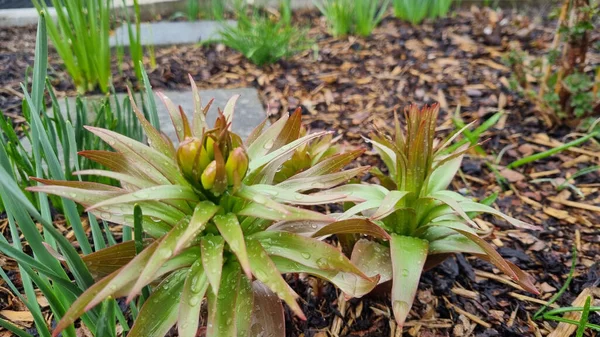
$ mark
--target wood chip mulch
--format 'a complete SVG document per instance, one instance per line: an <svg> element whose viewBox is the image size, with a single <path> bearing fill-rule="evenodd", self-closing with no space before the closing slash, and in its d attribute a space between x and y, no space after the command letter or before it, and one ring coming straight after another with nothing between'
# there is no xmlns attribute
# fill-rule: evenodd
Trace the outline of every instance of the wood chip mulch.
<svg viewBox="0 0 600 337"><path fill-rule="evenodd" d="M314 49L262 69L251 64L238 53L222 46L179 46L156 49L158 67L148 74L155 89L182 89L188 87L187 74L191 74L201 88L256 87L272 118L301 106L304 120L313 129L328 129L337 132L348 147L366 147L363 139L373 128L388 129L394 111L412 102L422 104L441 103L443 119L438 128L443 134L454 129L451 118L459 105L463 121L484 120L500 109L506 112L495 127L483 135L486 157L473 153L467 156L451 188L479 199L498 191L495 207L508 214L541 227L539 231L518 230L495 218L483 216L478 223L495 229L490 239L504 257L535 276L542 295L536 297L525 292L486 262L459 254L424 274L403 336L546 336L556 329L557 323L532 320L532 314L562 286L569 271L572 247L576 247L579 257L574 279L558 304L567 307L584 291L594 295L595 305L599 305L600 260L600 177L597 171L578 178L573 183L581 195L570 189L558 191L555 187L580 169L600 164L600 146L594 141L514 170L503 169L509 162L577 138L581 132L563 127L548 129L527 101L509 89L510 70L501 61L511 42L534 54L540 54L551 42L556 23L535 16L474 9L460 11L450 18L413 26L388 17L369 38L333 38L327 34L324 20L314 11L295 13L299 21L312 26L309 36L316 41ZM400 336L392 319L389 298L385 291L360 299L345 300L331 285L300 275L292 275L287 279L299 294L308 320L302 323L288 315L287 336ZM33 64L35 27L0 31L0 107L20 128L20 88L25 68ZM56 54L50 56L50 75L59 95L74 94ZM0 315L23 311L22 306L0 282ZM117 91L125 91L125 84L135 79L132 70L127 69L115 79ZM363 165L382 165L371 151L360 160ZM596 47L588 59L591 64L600 64L600 52ZM506 183L500 183L488 166L496 164ZM2 267L16 274L14 262L4 257ZM589 321L600 325L600 315L592 314ZM531 183L538 178L552 178L547 182ZM551 336L568 336L562 329ZM32 322L26 320L18 324L31 327Z"/></svg>

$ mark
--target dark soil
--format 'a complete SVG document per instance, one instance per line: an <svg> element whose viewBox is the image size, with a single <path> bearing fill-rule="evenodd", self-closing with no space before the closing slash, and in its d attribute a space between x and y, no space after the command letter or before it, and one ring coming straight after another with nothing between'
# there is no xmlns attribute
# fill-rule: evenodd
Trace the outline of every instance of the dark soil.
<svg viewBox="0 0 600 337"><path fill-rule="evenodd" d="M342 141L350 147L367 147L362 139L374 128L388 129L394 110L413 102L420 104L441 103L443 117L439 129L444 132L454 129L451 119L457 106L461 106L460 117L467 122L486 119L500 109L507 113L484 137L485 157L474 152L464 160L461 174L451 188L479 199L498 191L496 208L510 215L542 227L539 231L518 230L495 218L483 217L483 223L496 229L490 238L504 257L535 276L542 295L532 300L521 295L535 297L498 280L507 281L489 263L467 256L459 255L424 273L404 336L545 336L556 327L555 323L530 320L539 305L535 300L548 300L564 283L570 268L573 246L579 253L574 280L557 304L568 307L586 287L597 287L600 279L600 215L596 205L600 204L600 180L597 172L578 178L574 183L584 198L568 189L558 192L551 182L532 183L535 178L554 178L557 183L583 168L600 164L600 148L595 141L511 171L502 167L517 159L578 137L577 131L564 127L548 129L528 101L509 89L510 69L503 64L502 57L512 43L537 55L551 44L554 23L515 13L482 12L465 10L450 18L413 26L388 17L369 38L348 37L336 39L327 34L325 23L316 12L303 12L297 16L304 24L311 22L310 37L316 41L318 48L263 68L256 67L236 52L220 45L156 48L157 68L148 72L154 89L182 89L188 87L188 72L201 88L255 87L274 118L301 105L304 121L313 129L330 129L343 136ZM395 330L389 300L385 294L345 302L333 286L311 279L290 274L289 283L300 295L308 320L303 323L287 314L287 336L393 336ZM20 105L19 82L23 81L24 68L33 64L35 27L0 31L0 108L19 124ZM74 90L55 53L50 56L51 79L59 95L72 95ZM133 71L125 64L124 75L115 77L116 91L124 91L127 84L135 81ZM382 165L370 151L361 160L361 164ZM590 64L600 64L600 52L596 49L590 53ZM488 168L497 161L500 178ZM600 324L600 315L592 314L589 321Z"/></svg>

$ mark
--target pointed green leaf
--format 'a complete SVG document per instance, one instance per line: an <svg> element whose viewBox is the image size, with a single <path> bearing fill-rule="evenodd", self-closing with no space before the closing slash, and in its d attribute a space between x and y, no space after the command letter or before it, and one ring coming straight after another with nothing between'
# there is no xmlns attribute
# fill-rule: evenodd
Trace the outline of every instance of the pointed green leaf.
<svg viewBox="0 0 600 337"><path fill-rule="evenodd" d="M396 322L400 328L403 326L411 308L416 294L420 278L424 264L427 258L428 244L426 241L417 238L395 235L394 233L390 241L390 249L393 271L392 306Z"/></svg>
<svg viewBox="0 0 600 337"><path fill-rule="evenodd" d="M131 106L136 116L144 130L150 146L160 152L166 156L171 158L175 157L175 150L173 144L164 137L161 134L158 130L154 128L150 122L146 119L144 115L139 109L136 104L132 94L128 86L128 94Z"/></svg>
<svg viewBox="0 0 600 337"><path fill-rule="evenodd" d="M269 255L275 255L284 257L313 268L328 270L334 270L355 273L367 277L343 255L339 250L328 244L312 238L308 238L292 233L271 231L257 232L249 237L258 241Z"/></svg>
<svg viewBox="0 0 600 337"><path fill-rule="evenodd" d="M257 137L252 141L252 137L249 137L247 152L251 162L255 157L257 161L259 158L264 157L272 148L274 144L274 140L278 136L285 125L289 117L286 113L283 116L269 127L265 131L260 133L261 134L256 133ZM262 164L255 166L257 167L262 166Z"/></svg>
<svg viewBox="0 0 600 337"><path fill-rule="evenodd" d="M364 239L361 239L356 242L351 255L351 262L357 266L366 276L371 277L380 276L379 282L382 283L391 280L393 273L390 252L390 248L382 245L376 242Z"/></svg>
<svg viewBox="0 0 600 337"><path fill-rule="evenodd" d="M223 264L223 251L225 242L221 236L207 236L202 238L201 243L202 260L205 272L207 275L211 288L215 295L219 293L219 287L221 279Z"/></svg>
<svg viewBox="0 0 600 337"><path fill-rule="evenodd" d="M352 297L359 298L372 291L377 284L380 276L376 275L370 278L361 277L353 273L334 270L325 270L317 268L313 268L286 258L278 256L271 256L271 258L278 270L282 273L306 273L329 281L342 291L348 297Z"/></svg>
<svg viewBox="0 0 600 337"><path fill-rule="evenodd" d="M279 298L286 302L294 314L304 321L306 318L296 300L298 296L289 286L282 277L276 266L270 258L259 242L249 238L246 242L250 260L251 269L256 279L268 286Z"/></svg>
<svg viewBox="0 0 600 337"><path fill-rule="evenodd" d="M183 287L188 271L184 269L175 272L170 275L155 288L151 296L146 300L139 313L131 330L127 337L164 337L176 322L178 315L178 304L182 293Z"/></svg>
<svg viewBox="0 0 600 337"><path fill-rule="evenodd" d="M317 177L337 172L341 170L362 154L365 150L356 150L347 152L334 155L322 161L308 169L297 174L290 179Z"/></svg>
<svg viewBox="0 0 600 337"><path fill-rule="evenodd" d="M309 195L296 192L275 186L264 184L256 184L251 186L244 186L243 189L245 190L242 194L249 192L254 195L262 195L277 202L298 205L316 205L346 201L356 201L356 200L348 197L348 195L342 194L335 194L331 193L325 194L315 194Z"/></svg>
<svg viewBox="0 0 600 337"><path fill-rule="evenodd" d="M404 191L397 191L393 190L395 191L390 191L382 202L380 206L370 218L376 220L385 218L388 215L396 211L397 210L405 207L405 203L403 201L404 198L412 192Z"/></svg>
<svg viewBox="0 0 600 337"><path fill-rule="evenodd" d="M213 218L213 222L217 227L221 235L228 244L230 248L238 258L238 261L242 267L248 278L252 278L252 273L250 269L244 236L242 230L235 214L231 213L227 213L226 215L218 215Z"/></svg>
<svg viewBox="0 0 600 337"><path fill-rule="evenodd" d="M234 111L235 105L240 96L239 94L238 94L231 97L226 104L223 110L223 114L230 125L229 129L230 128L233 121L234 115Z"/></svg>
<svg viewBox="0 0 600 337"><path fill-rule="evenodd" d="M215 299L212 293L209 297L209 320L207 326L206 337L238 337L236 324L237 318L236 303L239 295L238 291L240 280L243 277L238 263L228 263L223 266L222 278L220 282L221 285Z"/></svg>
<svg viewBox="0 0 600 337"><path fill-rule="evenodd" d="M520 228L538 230L541 228L522 221L509 216L489 206L471 201L464 201L460 203L460 207L466 212L480 212L492 214L505 220L514 226Z"/></svg>
<svg viewBox="0 0 600 337"><path fill-rule="evenodd" d="M251 203L239 212L238 215L248 216L277 221L286 220L292 221L295 220L322 221L331 222L336 220L330 216L309 210L304 209L291 206L283 205L286 212L282 212L278 210L275 210L257 203Z"/></svg>
<svg viewBox="0 0 600 337"><path fill-rule="evenodd" d="M203 298L209 285L207 277L203 267L202 260L198 259L191 267L188 275L185 281L179 304L178 328L179 336L182 337L196 337L199 323L201 306Z"/></svg>
<svg viewBox="0 0 600 337"><path fill-rule="evenodd" d="M85 210L90 210L118 204L133 203L151 200L151 201L172 200L184 200L192 202L196 202L199 201L197 195L190 186L164 185L162 186L155 186L104 200L89 207Z"/></svg>
<svg viewBox="0 0 600 337"><path fill-rule="evenodd" d="M156 92L156 94L167 108L177 135L179 142L183 141L185 137L184 134L184 122L177 108L171 100L165 95L161 92Z"/></svg>
<svg viewBox="0 0 600 337"><path fill-rule="evenodd" d="M216 214L220 207L209 201L202 201L196 205L194 212L184 232L181 236L182 239L177 241L174 250L179 251L182 249L187 247L189 242L194 239L197 235L201 233L212 218Z"/></svg>
<svg viewBox="0 0 600 337"><path fill-rule="evenodd" d="M296 178L291 178L280 183L276 186L290 191L301 192L317 189L328 189L343 183L362 173L367 171L369 167L359 167L351 169L316 177ZM329 193L333 193L330 190Z"/></svg>
<svg viewBox="0 0 600 337"><path fill-rule="evenodd" d="M239 285L237 291L236 310L236 315L237 337L251 337L250 333L252 318L252 314L254 303L254 298L250 279L247 278L241 275Z"/></svg>
<svg viewBox="0 0 600 337"><path fill-rule="evenodd" d="M305 144L314 139L322 136L328 133L324 131L323 132L319 132L305 136L285 145L280 148L269 153L265 155L256 157L252 157L249 152L250 161L248 171L249 176L254 171L258 169L264 165L280 157L290 153L294 151L299 147Z"/></svg>
<svg viewBox="0 0 600 337"><path fill-rule="evenodd" d="M388 240L391 236L382 228L368 219L360 218L354 218L352 219L342 220L327 225L320 229L311 236L316 237L320 237L335 234L363 234L373 236L373 237Z"/></svg>

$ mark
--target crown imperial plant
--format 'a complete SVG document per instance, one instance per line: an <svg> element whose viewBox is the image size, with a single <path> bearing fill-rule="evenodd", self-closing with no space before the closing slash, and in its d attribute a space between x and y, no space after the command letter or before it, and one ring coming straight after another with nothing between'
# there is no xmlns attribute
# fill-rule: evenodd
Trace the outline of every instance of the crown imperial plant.
<svg viewBox="0 0 600 337"><path fill-rule="evenodd" d="M478 213L489 213L502 218L517 227L534 228L528 224L508 216L488 206L471 200L447 189L459 168L464 154L468 149L468 144L452 152L446 151L447 147L463 130L458 132L446 141L436 144L435 129L439 108L437 104L419 109L414 104L405 109L405 133L396 115L393 138L380 133L375 134L368 140L387 168L387 175L375 167L371 172L380 180L380 185L353 184L337 187L322 194L345 193L367 201L355 203L334 223L326 225L314 233L314 237L343 232L341 224L352 219L371 222L379 230L384 230L388 236L379 236L388 240L370 241L364 239L354 240L351 260L368 276L380 275L379 283L392 281L392 306L395 318L399 326L403 325L413 303L422 270L432 267L454 253L469 253L489 261L527 290L536 293L532 277L501 257L493 247L481 238L479 234L489 234L489 230L478 227L471 217Z"/></svg>
<svg viewBox="0 0 600 337"><path fill-rule="evenodd" d="M169 110L180 143L177 147L147 121L132 100L132 105L146 133L149 146L108 130L92 127L87 127L116 151L83 151L79 154L106 166L107 170L85 170L76 174L105 176L121 181L121 188L81 181L36 180L44 184L29 189L72 199L100 218L118 224L133 226L135 205L142 209L141 225L149 239L144 240L145 247L137 253L134 241L125 242L83 257L97 282L80 296L58 323L53 335L57 335L85 312L109 297L126 297L130 302L149 285L153 292L145 302L128 336L133 337L164 336L175 323L180 336L196 337L202 301L206 297L208 305L207 336L232 337L266 334L282 336L284 319L280 299L284 301L299 318L305 317L296 300L297 295L282 278L281 273L306 273L329 280L349 296L362 296L376 286L378 277L368 277L337 249L318 240L293 233L270 229L277 223L312 224L332 223L335 218L309 210L304 206L359 199L344 193L316 194L345 182L366 169L361 167L341 170L362 152L335 152L331 135L326 132L306 133L301 126L300 109L290 116L286 115L267 128L265 121L254 130L246 144L230 130L236 97L230 99L211 128L206 122L206 115L212 101L203 108L197 90L192 80L195 109L192 121L167 98L159 94Z"/></svg>

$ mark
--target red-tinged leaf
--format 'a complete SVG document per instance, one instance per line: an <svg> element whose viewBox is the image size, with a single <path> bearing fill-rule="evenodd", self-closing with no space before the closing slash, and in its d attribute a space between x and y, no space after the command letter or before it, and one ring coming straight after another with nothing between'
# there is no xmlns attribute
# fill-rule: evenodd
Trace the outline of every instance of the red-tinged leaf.
<svg viewBox="0 0 600 337"><path fill-rule="evenodd" d="M237 324L237 317L236 304L239 296L238 289L242 275L238 263L227 263L223 268L222 278L220 282L221 285L217 296L211 295L208 297L209 301L209 318L207 326L206 337L238 337Z"/></svg>
<svg viewBox="0 0 600 337"><path fill-rule="evenodd" d="M336 234L363 234L373 236L373 237L388 240L391 236L382 228L368 219L362 218L354 218L352 219L342 220L326 225L315 233L312 237L321 237Z"/></svg>
<svg viewBox="0 0 600 337"><path fill-rule="evenodd" d="M393 275L392 263L390 253L390 248L382 245L376 242L364 239L360 239L355 244L351 256L351 262L359 268L366 276L371 277L380 276L379 283L382 283L391 280Z"/></svg>
<svg viewBox="0 0 600 337"><path fill-rule="evenodd" d="M296 220L319 221L325 221L332 222L336 220L333 217L309 210L298 208L292 206L282 205L286 212L282 212L278 210L275 210L257 203L251 203L239 212L238 215L249 216L276 221L287 220L292 221Z"/></svg>
<svg viewBox="0 0 600 337"><path fill-rule="evenodd" d="M229 125L229 129L230 129L233 121L235 105L241 95L238 94L231 97L226 104L223 110L223 115L226 119Z"/></svg>
<svg viewBox="0 0 600 337"><path fill-rule="evenodd" d="M116 271L131 261L136 255L135 242L131 240L111 246L90 254L82 256L82 259L95 280L102 278ZM150 240L145 242L150 243Z"/></svg>
<svg viewBox="0 0 600 337"><path fill-rule="evenodd" d="M369 167L358 167L340 172L338 172L329 174L318 177L310 177L294 179L292 178L284 181L275 186L291 191L301 192L318 189L328 189L341 184L364 172L368 171Z"/></svg>
<svg viewBox="0 0 600 337"><path fill-rule="evenodd" d="M253 133L249 138L248 143L247 153L250 159L250 165L254 161L258 161L260 158L265 156L272 149L274 144L274 140L280 133L284 127L289 117L286 113L282 117L265 130L256 134L258 135L253 141L252 139L254 135ZM254 165L257 167L261 167L264 163L260 165ZM262 130L262 123L260 126ZM264 123L266 123L266 119ZM259 129L257 128L255 131Z"/></svg>
<svg viewBox="0 0 600 337"><path fill-rule="evenodd" d="M28 191L45 193L69 199L74 201L86 207L96 202L100 202L108 198L116 197L122 195L125 191L117 191L97 190L81 188L77 188L55 184L56 181L47 181L45 186L32 186L27 188Z"/></svg>
<svg viewBox="0 0 600 337"><path fill-rule="evenodd" d="M223 253L225 241L219 236L206 236L202 238L201 243L202 260L205 272L207 275L208 280L215 295L218 294L222 274L223 264Z"/></svg>
<svg viewBox="0 0 600 337"><path fill-rule="evenodd" d="M198 258L191 267L188 275L185 281L182 293L180 298L178 320L178 331L180 337L196 337L199 323L200 311L203 298L209 285L207 277L203 267L202 260Z"/></svg>
<svg viewBox="0 0 600 337"><path fill-rule="evenodd" d="M477 235L459 228L452 228L457 232L463 235L476 244L482 249L489 258L490 262L492 263L502 271L514 280L519 280L517 275L510 266L507 261L503 259L501 255L488 243Z"/></svg>
<svg viewBox="0 0 600 337"><path fill-rule="evenodd" d="M267 123L268 122L268 118L266 118L258 125L252 130L245 143L249 145L255 142L258 137L263 133L263 130Z"/></svg>
<svg viewBox="0 0 600 337"><path fill-rule="evenodd" d="M211 190L216 194L214 195L219 195L226 190L228 185L227 176L225 168L225 160L221 151L219 147L219 143L215 142L213 145L214 151L213 149L216 166L216 172L214 180L214 184Z"/></svg>
<svg viewBox="0 0 600 337"><path fill-rule="evenodd" d="M183 121L179 112L179 111L173 102L165 95L161 92L156 92L157 95L161 100L166 107L168 111L175 130L177 136L180 143L185 138L183 129L184 131Z"/></svg>
<svg viewBox="0 0 600 337"><path fill-rule="evenodd" d="M127 88L128 94L132 108L141 125L144 130L150 146L163 154L168 157L174 157L176 152L174 147L172 143L163 138L160 132L154 128L150 122L146 119L144 115L139 109L136 104L129 87Z"/></svg>
<svg viewBox="0 0 600 337"><path fill-rule="evenodd" d="M198 234L202 232L212 217L216 214L220 207L209 201L202 201L196 205L194 212L184 232L181 236L181 239L177 241L175 246L174 251L179 251L182 249L187 248L189 242L195 238Z"/></svg>
<svg viewBox="0 0 600 337"><path fill-rule="evenodd" d="M355 273L361 276L367 277L355 266L338 250L332 246L316 239L304 237L293 233L271 231L257 232L249 237L258 241L269 255L281 256L313 268L327 270L332 270Z"/></svg>
<svg viewBox="0 0 600 337"><path fill-rule="evenodd" d="M365 151L361 149L338 154L332 156L322 161L308 169L304 171L297 174L290 178L291 179L314 177L318 177L340 171L349 164L355 159L359 157Z"/></svg>
<svg viewBox="0 0 600 337"><path fill-rule="evenodd" d="M133 285L132 283L137 275L143 268L146 261L156 248L157 244L156 242L146 248L138 255L126 265L97 282L89 288L73 302L57 325L53 332L53 337L58 336L62 330L74 323L76 319L102 301L110 296L115 297L122 294L123 290L129 285Z"/></svg>
<svg viewBox="0 0 600 337"><path fill-rule="evenodd" d="M283 128L275 140L273 144L272 149L278 149L283 146L292 142L300 137L301 123L301 109L299 106L290 117L285 124Z"/></svg>
<svg viewBox="0 0 600 337"><path fill-rule="evenodd" d="M403 201L404 198L412 192L405 191L390 191L382 202L380 206L371 217L371 219L376 220L382 219L389 215L397 210L405 207L405 203Z"/></svg>
<svg viewBox="0 0 600 337"><path fill-rule="evenodd" d="M279 298L286 302L294 314L303 320L307 320L296 300L298 296L282 277L276 266L258 241L249 238L246 242L252 271L256 279L268 286Z"/></svg>
<svg viewBox="0 0 600 337"><path fill-rule="evenodd" d="M125 194L96 203L86 209L87 211L108 206L132 203L139 203L143 201L179 200L183 200L193 202L198 202L198 197L191 187L171 185L163 185L161 186L155 186L148 188ZM188 211L184 209L183 212Z"/></svg>
<svg viewBox="0 0 600 337"><path fill-rule="evenodd" d="M337 271L338 270L324 270L310 267L286 258L278 256L271 256L271 258L280 272L284 274L289 273L306 273L326 280L332 283L343 292L349 298L353 297L358 298L363 296L373 290L378 283L379 279L378 275L368 278L361 277L353 273Z"/></svg>
<svg viewBox="0 0 600 337"><path fill-rule="evenodd" d="M390 242L390 252L393 270L392 301L392 306L396 322L400 328L403 326L411 308L416 294L420 278L424 264L427 258L428 246L427 242L418 238L396 235L392 235Z"/></svg>
<svg viewBox="0 0 600 337"><path fill-rule="evenodd" d="M530 229L535 230L539 230L542 228L527 223L509 216L489 206L471 201L464 201L460 203L460 207L466 212L480 212L492 214L505 220L514 226L518 228Z"/></svg>
<svg viewBox="0 0 600 337"><path fill-rule="evenodd" d="M171 274L154 289L151 295L144 303L137 317L131 330L127 337L164 337L176 322L178 315L178 304L182 293L184 282L188 273L188 270L180 270Z"/></svg>
<svg viewBox="0 0 600 337"><path fill-rule="evenodd" d="M142 173L144 172L139 170L123 154L116 152L97 150L87 150L78 152L80 156L84 157L104 166L112 171L130 175L146 181L150 184L154 185L157 183Z"/></svg>
<svg viewBox="0 0 600 337"><path fill-rule="evenodd" d="M123 154L127 159L138 170L146 175L158 184L170 184L189 185L182 175L173 157L168 157L156 150L146 145L112 131L104 129L88 126L84 127L102 139L117 151Z"/></svg>
<svg viewBox="0 0 600 337"><path fill-rule="evenodd" d="M124 193L125 191L121 188L109 185L98 183L93 182L77 181L57 180L53 180L45 179L34 177L30 177L30 179L41 183L45 185L59 186L68 187L79 189L95 191L102 191L117 192Z"/></svg>
<svg viewBox="0 0 600 337"><path fill-rule="evenodd" d="M89 310L105 299L110 296L114 297L114 293L129 284L136 281L152 256L158 247L159 241L155 241L141 252L127 264L119 270L117 275L108 283L106 287L101 290L90 300L85 309L86 311Z"/></svg>
<svg viewBox="0 0 600 337"><path fill-rule="evenodd" d="M243 233L237 218L234 213L228 213L225 215L218 215L213 218L213 222L217 227L221 235L228 244L231 250L237 257L239 262L247 277L251 279L252 275L249 262Z"/></svg>
<svg viewBox="0 0 600 337"><path fill-rule="evenodd" d="M94 169L84 170L73 172L73 175L77 175L81 176L85 175L89 175L106 177L117 180L128 190L132 189L126 187L130 186L134 186L136 190L145 188L153 186L152 182L142 179L138 178L134 176L123 173L113 171Z"/></svg>
<svg viewBox="0 0 600 337"><path fill-rule="evenodd" d="M259 281L254 281L252 284L252 289L254 297L254 306L252 314L251 332L251 336L258 336L285 337L285 319L283 307L280 299L265 285Z"/></svg>

